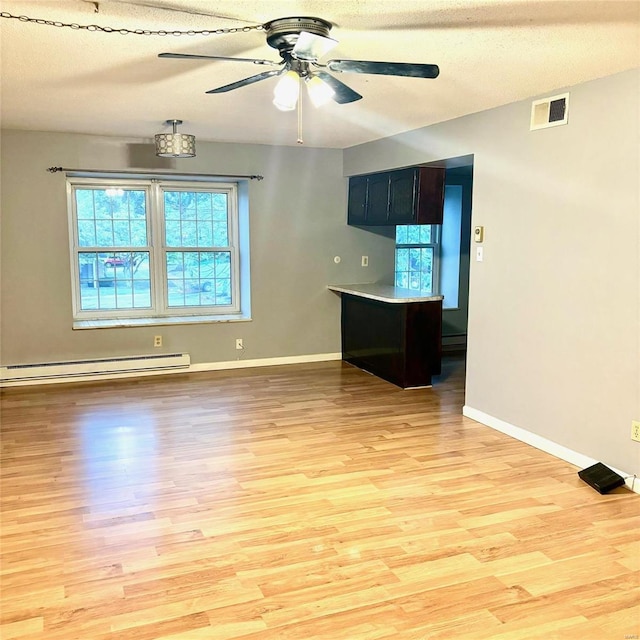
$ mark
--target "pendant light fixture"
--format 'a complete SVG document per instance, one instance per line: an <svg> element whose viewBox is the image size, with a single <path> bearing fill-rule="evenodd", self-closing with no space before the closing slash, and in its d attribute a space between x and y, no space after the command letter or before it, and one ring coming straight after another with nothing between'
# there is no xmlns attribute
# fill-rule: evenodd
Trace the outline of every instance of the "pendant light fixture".
<svg viewBox="0 0 640 640"><path fill-rule="evenodd" d="M189 134L177 133L177 126L184 121L177 119L170 119L165 122L166 125L172 125L173 129L172 133L161 133L155 135L156 155L160 157L181 158L196 157L195 144L195 136Z"/></svg>

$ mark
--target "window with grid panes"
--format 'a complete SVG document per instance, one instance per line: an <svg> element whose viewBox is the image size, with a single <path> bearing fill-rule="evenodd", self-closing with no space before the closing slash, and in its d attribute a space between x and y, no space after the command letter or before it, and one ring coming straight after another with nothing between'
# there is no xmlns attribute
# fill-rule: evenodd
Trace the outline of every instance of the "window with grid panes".
<svg viewBox="0 0 640 640"><path fill-rule="evenodd" d="M209 183L156 180L124 180L118 181L76 178L68 180L68 189L72 242L72 267L75 320L107 320L113 318L160 318L238 314L240 309L238 220L238 203L237 184Z"/></svg>
<svg viewBox="0 0 640 640"><path fill-rule="evenodd" d="M396 230L395 275L395 282L396 286L416 291L428 295L436 293L438 288L439 236L440 231L438 225L397 225Z"/></svg>

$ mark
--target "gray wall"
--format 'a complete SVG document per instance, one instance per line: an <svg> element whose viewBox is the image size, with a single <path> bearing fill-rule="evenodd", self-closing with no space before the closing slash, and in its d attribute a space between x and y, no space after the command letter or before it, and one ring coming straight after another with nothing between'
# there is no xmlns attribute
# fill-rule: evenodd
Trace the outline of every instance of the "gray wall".
<svg viewBox="0 0 640 640"><path fill-rule="evenodd" d="M529 132L530 101L517 103L346 150L344 154L345 176L360 173L474 154L473 224L485 227L484 262L471 262L466 405L620 469L640 474L640 446L630 440L631 421L640 419L640 174L639 157L640 71L634 70L570 88L569 125Z"/></svg>
<svg viewBox="0 0 640 640"><path fill-rule="evenodd" d="M189 352L194 363L236 360L235 337L244 338L244 359L336 353L340 351L339 296L326 290L326 284L374 281L386 274L393 263L393 243L388 239L346 226L347 181L343 176L341 150L198 143L196 159L173 161L158 160L144 141L36 132L2 131L2 143L1 361L3 365L68 359L168 352ZM48 174L46 168L52 166L89 169L108 169L168 167L187 172L264 175L264 181L250 183L250 214L252 322L83 330L72 330L69 243L64 174ZM152 348L155 334L163 334L163 349ZM371 266L362 269L359 256L368 254ZM333 264L336 254L343 259L339 265Z"/></svg>

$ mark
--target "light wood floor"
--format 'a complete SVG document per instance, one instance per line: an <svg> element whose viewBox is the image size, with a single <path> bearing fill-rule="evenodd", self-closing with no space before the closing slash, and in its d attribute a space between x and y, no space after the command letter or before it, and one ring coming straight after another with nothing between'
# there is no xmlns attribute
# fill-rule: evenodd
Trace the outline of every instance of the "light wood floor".
<svg viewBox="0 0 640 640"><path fill-rule="evenodd" d="M461 416L463 401L462 360L447 361L433 389L404 391L340 362L6 390L2 395L2 640L205 640L243 639L357 640L398 639L508 640L531 639L622 640L640 635L640 497L623 488L603 497L579 480L576 468Z"/></svg>

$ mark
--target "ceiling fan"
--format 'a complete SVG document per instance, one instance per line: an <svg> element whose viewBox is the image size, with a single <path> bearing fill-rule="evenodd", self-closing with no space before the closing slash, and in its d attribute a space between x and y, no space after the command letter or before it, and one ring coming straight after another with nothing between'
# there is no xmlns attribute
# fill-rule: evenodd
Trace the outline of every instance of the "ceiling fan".
<svg viewBox="0 0 640 640"><path fill-rule="evenodd" d="M332 99L341 105L359 100L362 96L328 72L371 74L424 78L436 78L439 74L438 65L428 64L334 59L321 64L318 60L339 43L328 36L333 24L323 19L312 17L288 17L276 19L262 25L266 33L267 44L278 51L281 58L280 62L260 59L177 53L159 53L161 58L226 60L278 67L208 91L211 94L223 93L277 76L281 76L274 92L274 104L281 110L295 110L302 84L306 85L311 100L317 107Z"/></svg>

